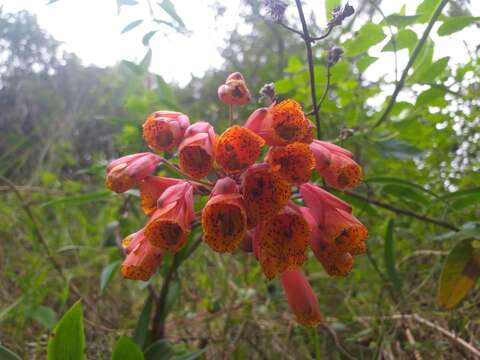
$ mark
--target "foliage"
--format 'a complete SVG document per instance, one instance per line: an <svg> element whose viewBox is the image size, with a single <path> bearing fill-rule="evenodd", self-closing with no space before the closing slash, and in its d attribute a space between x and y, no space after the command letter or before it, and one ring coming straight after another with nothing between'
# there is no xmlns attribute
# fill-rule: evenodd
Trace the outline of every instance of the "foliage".
<svg viewBox="0 0 480 360"><path fill-rule="evenodd" d="M110 197L103 186L105 160L146 149L140 140L141 124L152 109L172 108L226 127L227 112L217 101L216 89L231 71L242 71L254 96L263 84L274 81L279 97L293 97L309 110L311 103L307 63L301 38L264 17L260 1L247 0L240 15L252 32L232 31L223 50L224 66L179 88L148 72L148 56L142 65L124 62L107 69L83 66L73 54L60 53L58 43L38 27L32 14L0 14L1 51L9 55L0 60L0 175L14 183L24 199L20 201L7 183L0 179L0 281L0 357L43 359L47 354L47 340L58 317L57 332L72 313L69 307L82 295L87 358L109 358L116 347L140 348L146 360L165 354L174 358L201 351L209 358L234 354L235 358L312 358L318 349L327 358L343 358L345 351L360 359L383 357L412 357L416 350L425 357L468 358L472 352L437 329L445 329L479 349L478 293L473 289L478 272L480 154L478 129L480 125L478 42L469 43L470 58L462 64L436 54L443 37L461 38L462 31L478 25L478 14L471 14L466 1L450 2L424 43L386 120L371 130L384 111L406 61L390 62L389 74L374 80L369 72L386 57L406 60L413 52L440 0L420 0L415 12L381 15L382 2L360 1L354 16L313 47L317 90L321 95L327 84L327 43L333 43L345 50L344 56L331 70L329 91L320 109L322 136L351 150L364 168L364 183L356 193L337 193L352 204L369 229L368 254L356 259L355 270L350 276L333 282L312 259L306 271L328 321L316 337L292 323L277 280L264 285L259 279L261 270L241 252L223 258L201 247L173 273L165 339L152 344L146 329L154 314L153 300L168 274L163 269L147 285L123 282L117 274L122 255L117 246L122 237L136 230L143 221L134 190L121 197ZM158 18L145 17L154 30L168 28L185 31L189 26L176 19L169 0L157 6ZM38 237L38 228L68 281L58 274ZM398 314L417 314L438 326L432 328L419 321L399 318ZM296 28L300 27L294 10L284 21ZM148 31L142 38L146 45L161 38ZM122 13L139 2L118 0ZM237 114L243 119L259 105L254 103ZM307 15L312 31L320 35L322 27ZM33 214L36 226L25 210L25 204ZM165 269L179 258L166 259ZM326 1L329 11L338 2Z"/></svg>

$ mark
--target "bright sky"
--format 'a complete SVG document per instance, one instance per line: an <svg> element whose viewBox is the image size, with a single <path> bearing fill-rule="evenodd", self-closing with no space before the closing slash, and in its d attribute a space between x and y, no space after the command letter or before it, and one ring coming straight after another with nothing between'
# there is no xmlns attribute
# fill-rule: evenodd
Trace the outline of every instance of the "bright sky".
<svg viewBox="0 0 480 360"><path fill-rule="evenodd" d="M147 22L124 35L119 33L129 23L137 19L148 19L148 9L144 0L139 0L140 6L124 7L120 15L117 14L116 0L62 0L47 6L47 0L0 0L0 5L4 5L4 11L11 12L26 9L36 14L40 25L57 39L63 42L66 50L75 53L87 64L106 66L114 64L123 59L138 61L143 58L146 50L141 41L144 34L155 27ZM222 61L218 49L223 46L227 32L235 27L240 20L241 0L224 0L219 2L227 8L223 17L215 18L215 11L211 6L213 0L175 0L176 10L191 32L189 36L171 33L167 36L158 34L151 41L153 52L151 71L161 74L166 80L186 84L192 74L199 76L210 67L219 67ZM435 58L451 56L454 63L466 61L468 53L461 40L467 41L473 47L479 43L478 29L473 26L451 37L443 37L440 46L436 47ZM392 53L382 53L382 59L369 69L367 76L373 80L387 73L391 75ZM407 4L407 14L413 14L420 0L406 0L402 1L382 1L382 10L387 14L398 11L403 3ZM325 19L322 0L306 0L306 6L315 12L317 19L324 23ZM472 9L475 15L480 15L480 1L472 0ZM399 57L400 70L407 61L406 49ZM377 51L371 49L371 55L379 56L379 50L384 46L379 46ZM358 1L352 0L349 2L355 7Z"/></svg>

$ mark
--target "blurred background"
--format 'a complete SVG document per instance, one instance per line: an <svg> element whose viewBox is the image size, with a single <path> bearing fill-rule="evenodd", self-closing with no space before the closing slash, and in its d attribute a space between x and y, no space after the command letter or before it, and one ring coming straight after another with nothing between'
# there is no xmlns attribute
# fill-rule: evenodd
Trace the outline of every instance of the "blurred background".
<svg viewBox="0 0 480 360"><path fill-rule="evenodd" d="M237 111L239 123L264 102L258 93L263 84L274 82L280 98L292 97L309 109L311 104L304 44L300 37L274 22L263 0L194 1L102 0L0 0L0 343L25 359L45 359L49 332L74 301L83 297L87 359L108 359L117 336L132 335L149 315L150 288L158 289L162 283L161 271L147 284L123 280L117 272L123 256L116 243L145 223L135 190L116 196L104 188L104 168L109 159L146 150L140 127L150 112L167 109L187 113L192 121L207 120L220 132L227 127L228 108L217 100L217 88L232 71L242 72L254 97L253 103ZM480 296L473 287L480 272L479 223L480 205L480 36L480 2L472 0L450 1L424 43L388 118L372 131L440 0L350 0L356 12L325 39L314 44L317 87L320 95L326 86L328 49L334 45L344 48L344 57L332 68L330 91L321 108L323 137L350 149L364 168L365 181L353 195L337 194L354 205L354 213L369 228L368 253L355 259L354 271L345 278L329 278L312 255L306 270L327 321L316 338L295 324L278 280L267 282L251 255L240 252L221 256L202 245L177 271L166 323L166 340L173 353L205 348L205 358L266 359L310 359L319 351L327 359L431 359L458 359L478 357L480 326L478 315ZM319 36L325 31L332 10L340 1L303 1L311 31ZM301 28L293 0L282 21L294 28ZM443 266L450 263L449 276L441 275Z"/></svg>

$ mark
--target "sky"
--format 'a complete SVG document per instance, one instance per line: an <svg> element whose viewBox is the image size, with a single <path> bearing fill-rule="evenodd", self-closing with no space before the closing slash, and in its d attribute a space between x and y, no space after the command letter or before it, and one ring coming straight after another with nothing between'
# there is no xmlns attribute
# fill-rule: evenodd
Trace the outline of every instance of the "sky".
<svg viewBox="0 0 480 360"><path fill-rule="evenodd" d="M4 11L13 12L25 9L37 15L40 26L58 40L64 42L64 49L79 56L85 64L92 64L103 67L115 64L123 59L137 61L142 59L147 49L142 43L142 36L156 27L147 21L126 34L121 34L122 29L129 23L138 19L148 19L149 11L145 0L139 0L140 6L124 7L118 15L116 0L61 0L46 6L47 0L0 0L0 5L4 6ZM219 2L227 8L224 16L216 18L215 10L211 5L214 0L174 0L177 11L191 33L187 36L175 33L159 34L152 38L153 59L150 70L161 75L168 81L184 85L188 82L192 74L200 76L211 67L219 67L223 63L219 50L225 43L226 34L239 24L240 18L241 0L224 0ZM443 37L436 47L435 58L451 56L453 64L467 61L468 53L463 41L467 42L472 48L479 43L478 28L471 27L450 37ZM393 58L391 53L382 53L382 58L369 68L366 77L375 80L387 73L391 81L393 76L392 67ZM382 1L382 9L386 15L398 11L403 4L407 4L407 14L413 14L419 0ZM305 0L306 12L313 10L321 25L326 23L323 1L317 0ZM399 64L400 70L408 60L407 49L399 52ZM480 15L480 0L471 0L474 15ZM370 50L370 55L379 56L382 44ZM349 0L355 8L357 0Z"/></svg>

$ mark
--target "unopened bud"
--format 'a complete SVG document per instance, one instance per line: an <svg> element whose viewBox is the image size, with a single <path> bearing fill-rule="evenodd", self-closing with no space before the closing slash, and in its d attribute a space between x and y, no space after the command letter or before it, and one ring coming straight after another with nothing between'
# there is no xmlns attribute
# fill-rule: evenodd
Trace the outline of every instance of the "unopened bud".
<svg viewBox="0 0 480 360"><path fill-rule="evenodd" d="M261 89L259 93L260 93L260 95L266 98L268 98L272 103L275 99L276 95L274 84L275 83L266 83Z"/></svg>
<svg viewBox="0 0 480 360"><path fill-rule="evenodd" d="M342 48L335 46L334 46L329 49L327 65L329 66L327 67L331 67L337 63L340 59L344 52Z"/></svg>

